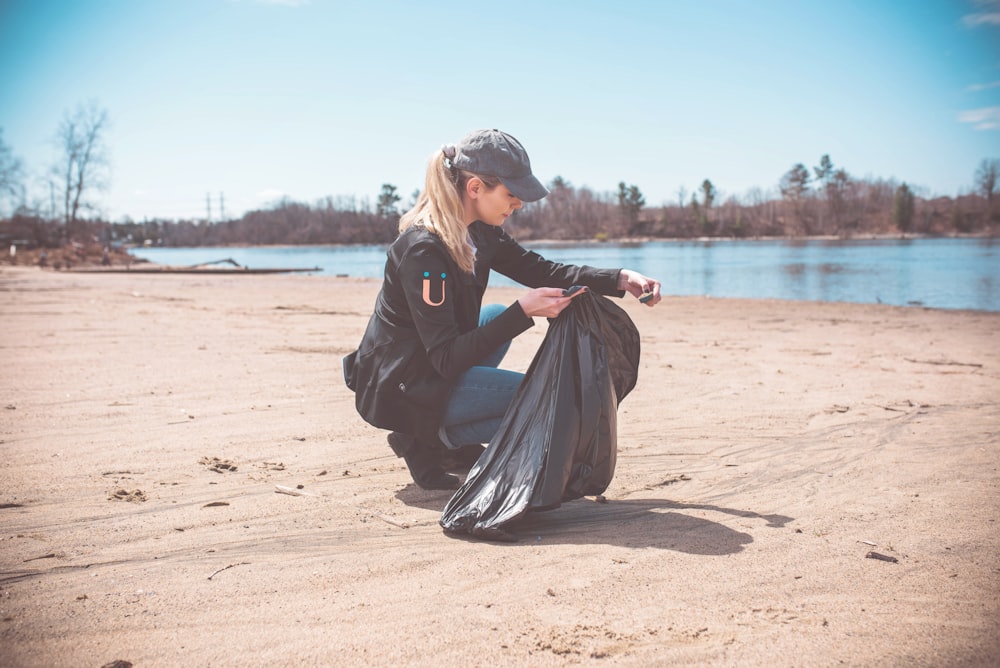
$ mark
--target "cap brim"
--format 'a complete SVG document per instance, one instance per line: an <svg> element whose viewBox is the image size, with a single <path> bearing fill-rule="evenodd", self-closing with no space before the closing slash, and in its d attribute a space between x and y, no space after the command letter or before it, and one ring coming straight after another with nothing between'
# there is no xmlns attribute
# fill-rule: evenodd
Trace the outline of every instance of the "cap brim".
<svg viewBox="0 0 1000 668"><path fill-rule="evenodd" d="M528 202L532 202L540 200L549 194L548 190L532 173L527 176L513 179L500 177L501 182L506 186L511 193L523 201Z"/></svg>

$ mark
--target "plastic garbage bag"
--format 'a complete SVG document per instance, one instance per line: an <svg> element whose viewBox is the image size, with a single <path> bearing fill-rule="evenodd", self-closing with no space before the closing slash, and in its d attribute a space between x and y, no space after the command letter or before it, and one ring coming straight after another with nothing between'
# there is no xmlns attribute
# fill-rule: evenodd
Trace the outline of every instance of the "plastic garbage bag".
<svg viewBox="0 0 1000 668"><path fill-rule="evenodd" d="M546 335L491 442L461 486L446 505L440 523L447 533L464 534L492 540L517 540L506 528L527 512L552 509L569 500L602 493L611 482L616 465L618 404L636 386L640 348L639 332L625 311L608 299L590 292L578 297L551 323Z"/></svg>

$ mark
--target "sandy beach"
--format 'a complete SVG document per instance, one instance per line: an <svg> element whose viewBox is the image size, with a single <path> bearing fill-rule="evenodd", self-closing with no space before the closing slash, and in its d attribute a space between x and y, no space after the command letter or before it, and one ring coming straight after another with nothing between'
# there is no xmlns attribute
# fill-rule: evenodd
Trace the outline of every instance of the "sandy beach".
<svg viewBox="0 0 1000 668"><path fill-rule="evenodd" d="M101 666L119 660L138 666L409 665L504 666L614 665L619 666L994 666L1000 656L1000 314L866 305L669 297L653 309L622 299L643 337L638 387L619 407L618 471L602 503L588 497L533 516L517 528L519 543L499 544L450 538L436 524L450 493L417 489L385 443L385 434L361 422L341 375L339 360L359 342L379 286L378 281L312 276L253 276L80 274L5 266L0 269L0 448L0 664L7 666ZM524 371L546 331L543 319L515 341L506 366ZM487 299L510 304L520 291L497 288Z"/></svg>

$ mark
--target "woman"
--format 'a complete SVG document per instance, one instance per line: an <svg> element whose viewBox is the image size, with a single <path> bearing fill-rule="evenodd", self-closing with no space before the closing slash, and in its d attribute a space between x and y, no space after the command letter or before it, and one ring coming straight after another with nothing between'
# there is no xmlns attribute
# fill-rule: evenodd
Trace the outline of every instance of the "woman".
<svg viewBox="0 0 1000 668"><path fill-rule="evenodd" d="M552 262L524 249L501 229L503 222L526 202L537 201L549 193L532 173L527 153L517 139L496 129L475 131L454 145L445 146L430 158L424 188L414 208L401 217L399 236L388 251L383 284L359 349L344 359L345 381L356 394L356 407L363 418L372 425L392 431L387 438L394 452L404 459L416 484L425 489L456 489L460 480L445 471L445 453L452 452L467 470L493 436L523 374L497 368L513 338L533 325L533 316L555 318L574 298L563 290L577 284L605 295L623 296L627 290L651 307L660 301L660 283L634 271L567 265ZM481 306L491 269L532 288L512 304Z"/></svg>

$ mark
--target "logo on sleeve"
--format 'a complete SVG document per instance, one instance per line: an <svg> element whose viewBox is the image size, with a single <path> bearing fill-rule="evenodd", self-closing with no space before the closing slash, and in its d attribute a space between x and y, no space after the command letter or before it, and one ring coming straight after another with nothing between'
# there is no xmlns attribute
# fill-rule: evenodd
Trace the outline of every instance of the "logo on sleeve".
<svg viewBox="0 0 1000 668"><path fill-rule="evenodd" d="M425 271L424 273L422 298L424 302L431 306L439 306L443 304L445 299L445 283L446 273L442 272L440 275L441 279L440 296L440 301L432 301L431 294L431 284L430 273Z"/></svg>

